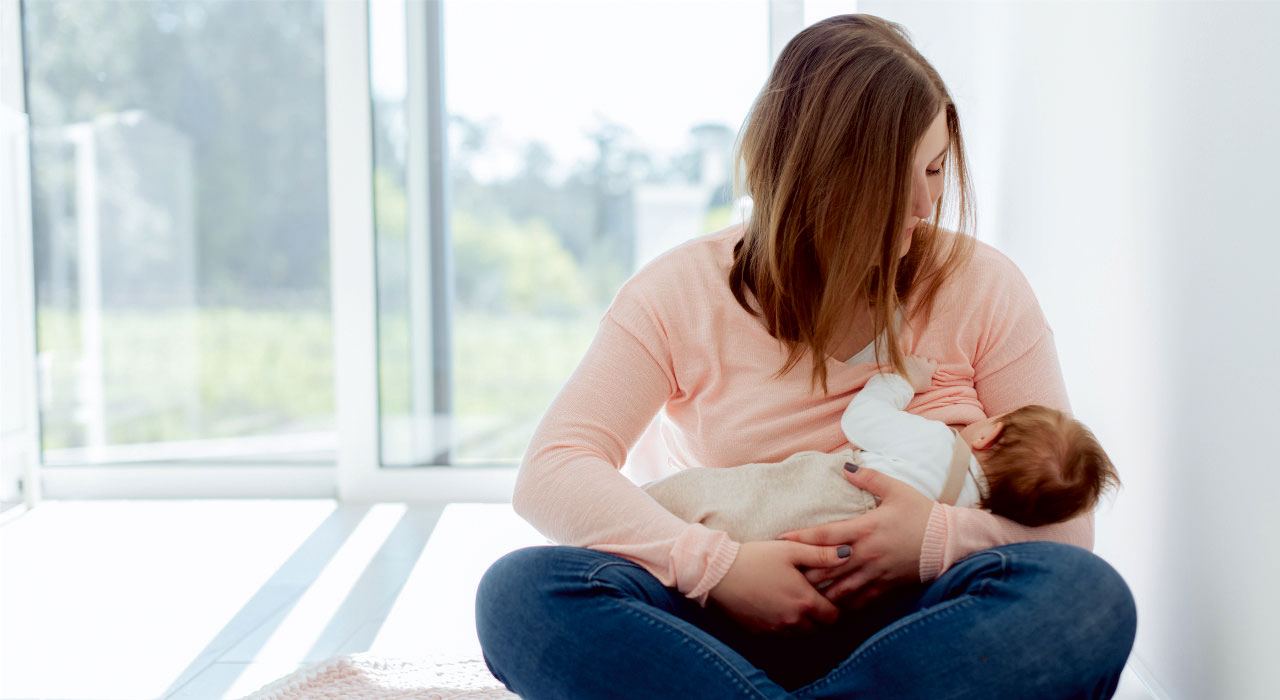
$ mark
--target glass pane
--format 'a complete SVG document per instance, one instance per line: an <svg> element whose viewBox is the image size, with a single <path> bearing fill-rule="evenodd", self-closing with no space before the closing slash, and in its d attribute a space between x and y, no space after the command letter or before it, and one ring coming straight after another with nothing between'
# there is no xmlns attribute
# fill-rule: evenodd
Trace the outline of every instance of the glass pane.
<svg viewBox="0 0 1280 700"><path fill-rule="evenodd" d="M424 365L420 353L398 346L399 363L383 363L383 464L426 463L432 456L414 448L413 441L454 464L511 463L519 459L538 420L587 348L602 314L623 281L650 258L688 238L728 225L732 221L731 148L738 128L766 77L768 62L767 2L506 2L454 0L443 5L443 101L448 115L445 153L448 182L445 224L452 274L448 306L450 399L447 416L404 399ZM396 133L413 135L413 119L398 121L415 90L412 69L397 82L375 61L373 83L398 84L400 92L375 96L375 138L394 146ZM406 152L391 147L378 165L379 236L385 219L398 221L402 200L384 194ZM396 296L391 282L424 273L402 252L392 261L379 250L380 294ZM380 47L400 43L413 67L413 31L375 20L371 25L375 59ZM383 348L412 336L413 323L389 324L383 307ZM448 432L447 450L421 432ZM388 431L391 422L408 428Z"/></svg>
<svg viewBox="0 0 1280 700"><path fill-rule="evenodd" d="M38 0L23 3L31 134L43 447L50 462L217 458L332 459L334 440L325 135L323 7L319 1L241 2L198 0L139 2Z"/></svg>

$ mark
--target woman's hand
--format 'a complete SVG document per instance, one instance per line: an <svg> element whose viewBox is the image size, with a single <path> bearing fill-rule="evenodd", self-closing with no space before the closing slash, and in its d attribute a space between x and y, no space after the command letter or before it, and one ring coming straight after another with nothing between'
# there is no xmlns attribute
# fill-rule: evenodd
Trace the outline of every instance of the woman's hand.
<svg viewBox="0 0 1280 700"><path fill-rule="evenodd" d="M810 569L805 577L814 584L829 580L833 582L823 590L823 595L843 608L856 609L887 590L907 582L919 582L919 563L924 533L934 504L931 500L907 484L875 470L864 467L844 474L850 482L878 497L881 502L873 511L858 517L785 533L779 538L814 545L851 545L852 554L845 563L833 568Z"/></svg>
<svg viewBox="0 0 1280 700"><path fill-rule="evenodd" d="M839 609L823 596L806 577L805 568L810 573L826 571L847 561L849 549L835 546L823 547L795 542L759 541L741 544L737 555L726 576L709 592L709 597L746 628L758 632L802 631L812 629L815 623L833 624L839 616Z"/></svg>

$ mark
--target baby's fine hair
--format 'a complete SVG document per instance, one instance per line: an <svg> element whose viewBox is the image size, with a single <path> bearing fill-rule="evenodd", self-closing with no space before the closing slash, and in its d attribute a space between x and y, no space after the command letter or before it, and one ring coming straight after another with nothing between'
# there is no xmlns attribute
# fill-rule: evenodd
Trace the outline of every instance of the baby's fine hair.
<svg viewBox="0 0 1280 700"><path fill-rule="evenodd" d="M991 492L981 505L988 510L1029 526L1037 526L1063 521L1092 510L1104 492L1121 484L1115 468L1091 431L1081 423L1059 411L1038 405L1029 405L1006 414L1001 420L1003 427L982 465Z"/></svg>

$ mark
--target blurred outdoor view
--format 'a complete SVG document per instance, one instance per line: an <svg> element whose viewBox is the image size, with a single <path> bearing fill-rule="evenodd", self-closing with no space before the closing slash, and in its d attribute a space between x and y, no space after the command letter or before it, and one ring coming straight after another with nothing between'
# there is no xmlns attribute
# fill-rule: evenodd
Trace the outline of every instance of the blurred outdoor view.
<svg viewBox="0 0 1280 700"><path fill-rule="evenodd" d="M33 180L43 445L69 462L133 458L325 458L334 445L333 365L328 246L323 7L319 0L134 2L27 0L23 5L33 148ZM443 216L434 227L424 217L433 200L422 178L424 115L411 106L430 71L408 61L424 55L403 0L373 0L369 6L377 246L379 377L384 465L517 461L538 419L582 355L617 288L633 271L666 248L732 221L730 154L733 138L768 69L765 2L500 2L453 0L444 3L442 40ZM430 236L449 242L431 261Z"/></svg>
<svg viewBox="0 0 1280 700"><path fill-rule="evenodd" d="M143 2L28 0L22 4L28 100L32 129L32 177L42 440L47 460L71 462L214 456L228 459L227 447L184 441L247 437L232 452L271 457L332 452L334 431L325 134L323 7L319 2Z"/></svg>

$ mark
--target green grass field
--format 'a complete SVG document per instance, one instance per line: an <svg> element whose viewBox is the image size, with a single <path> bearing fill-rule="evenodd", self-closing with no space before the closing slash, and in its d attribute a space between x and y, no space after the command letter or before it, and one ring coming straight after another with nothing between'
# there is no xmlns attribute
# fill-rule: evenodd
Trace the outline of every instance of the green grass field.
<svg viewBox="0 0 1280 700"><path fill-rule="evenodd" d="M104 313L101 322L101 389L106 443L113 445L334 430L333 349L331 320L328 311L264 311L229 308L207 308L183 311ZM597 315L587 319L460 313L454 317L454 409L458 422L509 426L482 444L459 447L458 459L506 461L518 458L532 427L579 360L595 331ZM95 411L86 402L85 383L96 384L93 363L85 360L81 320L75 312L41 308L38 319L39 348L44 369L41 384L43 443L45 450L85 446ZM384 318L380 330L380 388L384 415L407 412L410 374L407 324Z"/></svg>

